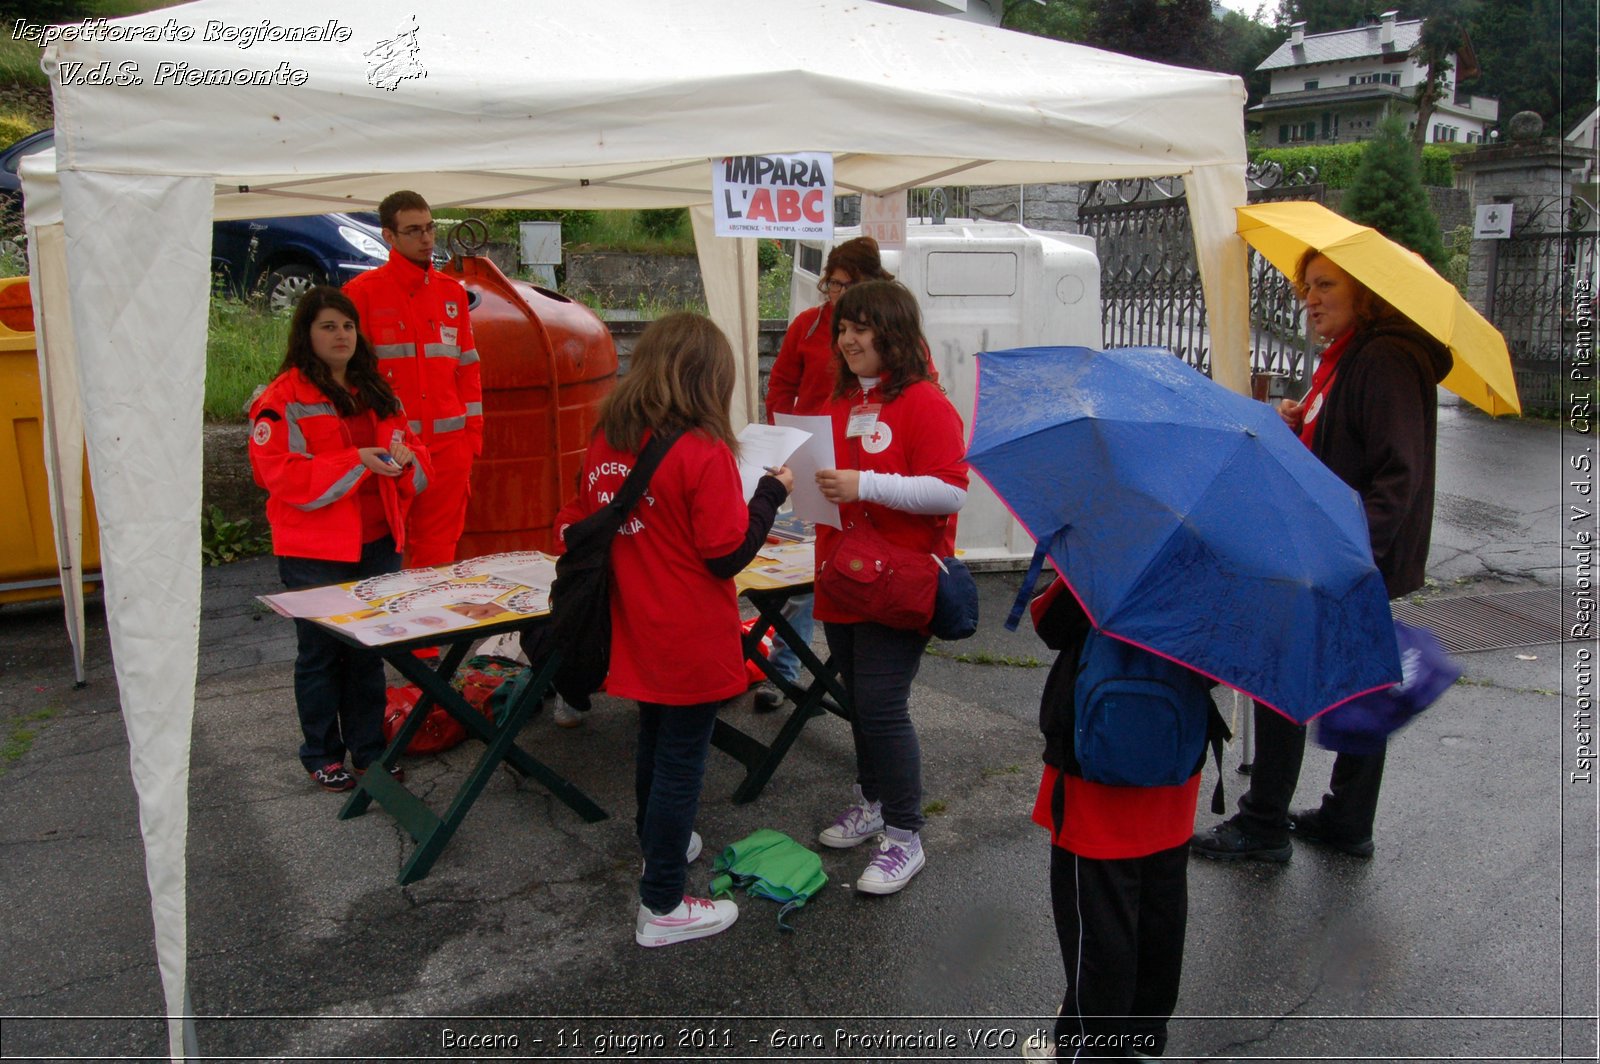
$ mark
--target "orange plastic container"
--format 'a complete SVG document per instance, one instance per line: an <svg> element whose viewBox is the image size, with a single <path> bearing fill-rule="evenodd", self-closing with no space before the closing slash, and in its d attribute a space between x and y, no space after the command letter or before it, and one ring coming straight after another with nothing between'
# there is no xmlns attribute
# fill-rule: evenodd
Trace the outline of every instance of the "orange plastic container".
<svg viewBox="0 0 1600 1064"><path fill-rule="evenodd" d="M43 430L42 399L28 277L0 279L0 498L7 502L0 514L0 604L60 597L59 574L54 532L50 516ZM99 552L98 529L86 465L84 471L83 565L86 592L98 588Z"/></svg>
<svg viewBox="0 0 1600 1064"><path fill-rule="evenodd" d="M445 270L467 288L474 339L480 356L485 422L484 452L474 465L466 528L456 554L461 558L509 550L550 550L554 543L554 520L561 506L574 495L601 400L615 385L618 362L614 342L605 324L588 308L554 292L507 277L487 258L469 256L455 258Z"/></svg>

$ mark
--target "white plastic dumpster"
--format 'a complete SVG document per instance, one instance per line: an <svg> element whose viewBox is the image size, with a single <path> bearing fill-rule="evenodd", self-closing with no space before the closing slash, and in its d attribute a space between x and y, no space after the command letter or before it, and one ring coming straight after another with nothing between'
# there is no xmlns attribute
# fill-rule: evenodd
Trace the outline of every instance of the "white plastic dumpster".
<svg viewBox="0 0 1600 1064"><path fill-rule="evenodd" d="M916 295L940 381L972 433L978 352L1029 346L1077 345L1098 348L1101 343L1099 268L1092 237L1032 230L1015 223L951 221L936 225L908 225L906 249L883 252L884 266ZM976 475L960 519L958 545L969 564L1003 566L1031 558L1033 542ZM803 242L797 247L791 289L791 314L821 301L815 284L831 244ZM855 227L835 230L836 243L860 234Z"/></svg>

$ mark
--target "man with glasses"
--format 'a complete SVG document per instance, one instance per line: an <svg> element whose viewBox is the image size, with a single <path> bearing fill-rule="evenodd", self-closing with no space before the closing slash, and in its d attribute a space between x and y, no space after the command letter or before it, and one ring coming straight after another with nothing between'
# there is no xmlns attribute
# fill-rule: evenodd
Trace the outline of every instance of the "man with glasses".
<svg viewBox="0 0 1600 1064"><path fill-rule="evenodd" d="M383 237L392 250L387 264L351 279L344 289L359 311L361 329L374 346L380 369L399 398L413 430L422 438L434 460L434 475L411 507L406 528L405 566L438 566L455 561L456 546L464 528L472 461L482 451L483 419L479 361L469 320L467 295L460 283L432 268L436 229L428 202L415 191L396 191L378 205Z"/></svg>

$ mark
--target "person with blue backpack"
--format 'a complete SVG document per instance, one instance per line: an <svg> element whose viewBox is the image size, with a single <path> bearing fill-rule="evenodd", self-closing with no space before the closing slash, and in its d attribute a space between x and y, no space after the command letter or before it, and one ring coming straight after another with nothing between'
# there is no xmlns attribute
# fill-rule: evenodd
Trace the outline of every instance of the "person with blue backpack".
<svg viewBox="0 0 1600 1064"><path fill-rule="evenodd" d="M1044 767L1032 819L1051 834L1051 904L1068 983L1052 1031L1028 1037L1023 1046L1026 1059L1100 1060L1159 1057L1167 1046L1167 1024L1178 999L1186 930L1188 849L1207 746L1218 756L1227 731L1211 700L1212 681L1172 662L1095 630L1067 584L1059 577L1031 606L1036 632L1058 655L1047 678L1040 705L1040 727L1045 736Z"/></svg>
<svg viewBox="0 0 1600 1064"><path fill-rule="evenodd" d="M1280 401L1278 413L1309 449L1360 496L1367 520L1373 559L1392 601L1423 586L1433 520L1437 453L1437 388L1454 364L1450 350L1391 307L1381 297L1314 248L1301 257L1294 277L1311 326L1327 343L1304 399ZM1282 863L1291 860L1294 838L1366 860L1374 853L1373 830L1387 751L1338 754L1326 792L1317 806L1291 812L1303 761L1307 729L1259 702L1253 707L1256 746L1249 790L1239 799L1237 815L1193 837L1193 852L1213 860Z"/></svg>

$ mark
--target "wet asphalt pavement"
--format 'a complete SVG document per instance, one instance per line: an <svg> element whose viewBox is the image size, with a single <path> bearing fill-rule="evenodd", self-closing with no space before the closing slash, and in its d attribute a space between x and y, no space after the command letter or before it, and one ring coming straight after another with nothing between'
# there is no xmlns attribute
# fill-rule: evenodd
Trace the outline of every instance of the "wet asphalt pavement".
<svg viewBox="0 0 1600 1064"><path fill-rule="evenodd" d="M867 854L824 850L829 883L781 934L772 902L741 899L740 923L717 938L647 952L631 942L638 855L631 828L632 715L626 705L602 700L584 729L560 730L543 714L524 731L525 746L588 791L613 817L588 825L538 787L498 773L428 878L402 888L394 878L412 843L385 812L338 822L339 798L310 788L293 754L292 627L251 600L277 584L270 559L207 570L190 792L189 975L201 1052L212 1059L537 1058L1017 1059L1016 1039L1049 1021L1062 993L1061 963L1049 915L1046 841L1029 820L1041 744L1034 721L1048 653L1029 632L1000 629L1020 574L982 574L985 624L975 638L928 655L912 701L925 756L928 868L899 896L869 899L849 889ZM1392 745L1371 862L1299 846L1287 867L1191 862L1187 962L1167 1057L1179 1060L1596 1059L1596 788L1571 782L1574 655L1592 642L1463 653L1464 679ZM10 744L0 783L0 1057L158 1057L166 1047L137 814L102 616L91 606L88 687L76 691L57 608L0 608L0 718ZM1569 458L1594 442L1549 422L1498 422L1452 405L1441 412L1439 492L1428 597L1561 586L1572 532L1564 489ZM713 750L698 824L710 852L763 826L809 843L847 797L853 766L848 728L830 717L811 722L761 798L744 806L728 800L743 770ZM412 790L439 805L477 754L473 746L405 761ZM1309 751L1299 801L1315 801L1332 756ZM778 725L737 702L728 715L757 735ZM1235 743L1223 768L1230 804L1243 789ZM691 869L691 888L704 889L710 859Z"/></svg>

